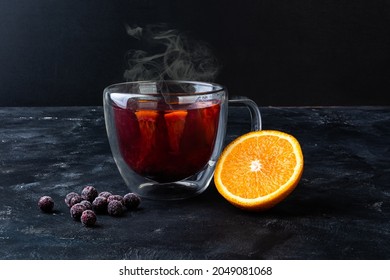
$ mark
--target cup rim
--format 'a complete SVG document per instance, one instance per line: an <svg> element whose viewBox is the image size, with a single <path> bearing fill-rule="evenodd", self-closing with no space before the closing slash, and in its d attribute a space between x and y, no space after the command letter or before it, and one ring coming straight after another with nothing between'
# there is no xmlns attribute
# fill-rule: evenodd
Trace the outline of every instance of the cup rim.
<svg viewBox="0 0 390 280"><path fill-rule="evenodd" d="M170 93L168 94L184 96L189 95L205 95L212 94L224 91L226 91L226 87L220 84L212 82L208 82L188 80L141 80L139 81L131 81L116 83L107 86L104 90L106 92L112 93L112 89L116 87L120 87L140 84L159 84L163 83L172 84L183 84L198 85L209 86L216 89L204 91L195 92L197 91L191 92ZM160 95L160 93L156 92L155 93L151 92L142 93L142 95L154 96L155 95ZM141 93L121 92L115 92L118 94L122 93L123 94L139 94Z"/></svg>

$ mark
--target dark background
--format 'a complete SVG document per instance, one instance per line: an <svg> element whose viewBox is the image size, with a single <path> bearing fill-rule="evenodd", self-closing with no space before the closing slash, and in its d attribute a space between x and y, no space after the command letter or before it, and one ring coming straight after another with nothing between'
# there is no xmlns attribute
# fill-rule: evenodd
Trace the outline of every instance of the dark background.
<svg viewBox="0 0 390 280"><path fill-rule="evenodd" d="M231 1L195 0L189 1L171 0L167 1L149 0L0 0L0 106L24 106L101 105L103 88L112 83L124 81L123 74L126 68L125 53L134 47L135 40L126 34L124 24L143 26L148 24L165 23L197 40L206 42L214 52L221 66L216 82L226 85L232 95L245 95L251 97L261 106L332 105L390 105L388 94L390 87L390 1L338 1L284 0L280 1L250 0Z"/></svg>

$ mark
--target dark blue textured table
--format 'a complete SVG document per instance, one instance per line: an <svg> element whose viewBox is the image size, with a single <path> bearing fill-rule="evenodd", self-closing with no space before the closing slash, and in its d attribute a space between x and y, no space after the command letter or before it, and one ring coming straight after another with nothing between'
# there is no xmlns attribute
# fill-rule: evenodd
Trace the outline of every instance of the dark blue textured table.
<svg viewBox="0 0 390 280"><path fill-rule="evenodd" d="M96 228L87 228L72 220L63 199L67 193L73 191L80 192L85 185L92 184L99 190L108 190L122 195L128 192L113 161L106 135L102 107L88 107L52 108L0 108L0 259L390 259L390 107L375 107L261 108L263 120L263 129L274 129L293 134L301 143L305 159L305 169L301 180L295 191L284 201L267 212L249 213L233 207L218 194L213 184L200 196L188 200L172 202L143 201L140 209L118 218L103 215L99 216ZM247 111L243 108L232 108L229 115L228 142L249 129ZM56 202L54 214L43 214L37 207L37 199L43 195L51 195Z"/></svg>

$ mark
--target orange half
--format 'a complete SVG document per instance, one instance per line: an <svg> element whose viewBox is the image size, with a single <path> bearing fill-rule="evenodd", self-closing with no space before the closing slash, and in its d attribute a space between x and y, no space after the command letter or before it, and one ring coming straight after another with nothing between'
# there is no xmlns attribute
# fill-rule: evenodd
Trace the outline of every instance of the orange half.
<svg viewBox="0 0 390 280"><path fill-rule="evenodd" d="M263 130L248 133L241 136L232 142L225 148L217 162L214 177L215 184L219 193L232 204L242 209L256 211L268 209L272 207L287 197L294 189L300 180L303 170L304 161L302 151L298 140L293 136L283 132L272 130Z"/></svg>

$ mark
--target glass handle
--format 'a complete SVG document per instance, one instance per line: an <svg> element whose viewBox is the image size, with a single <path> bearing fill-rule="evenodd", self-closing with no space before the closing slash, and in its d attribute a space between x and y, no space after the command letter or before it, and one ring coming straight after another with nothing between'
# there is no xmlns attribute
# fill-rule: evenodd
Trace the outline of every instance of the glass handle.
<svg viewBox="0 0 390 280"><path fill-rule="evenodd" d="M262 128L262 122L260 110L256 103L252 100L246 97L242 96L236 96L233 98L228 100L229 104L243 104L247 106L250 112L251 118L251 130L254 131L261 130Z"/></svg>

